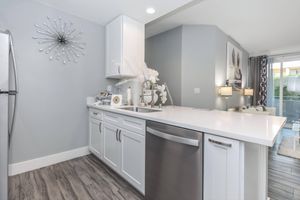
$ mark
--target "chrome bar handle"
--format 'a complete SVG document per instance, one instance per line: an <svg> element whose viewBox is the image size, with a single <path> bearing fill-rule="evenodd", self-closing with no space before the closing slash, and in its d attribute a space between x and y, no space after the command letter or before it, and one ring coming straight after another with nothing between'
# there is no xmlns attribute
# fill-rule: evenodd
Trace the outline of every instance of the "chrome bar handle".
<svg viewBox="0 0 300 200"><path fill-rule="evenodd" d="M117 128L115 133L116 135L116 140L119 141L118 138L118 130Z"/></svg>
<svg viewBox="0 0 300 200"><path fill-rule="evenodd" d="M119 138L119 142L121 142L121 130L119 130L118 134Z"/></svg>
<svg viewBox="0 0 300 200"><path fill-rule="evenodd" d="M14 79L15 89L11 91L10 91L9 95L13 95L14 97L14 106L13 110L12 119L9 129L8 133L9 135L9 146L10 146L15 122L15 118L17 106L17 102L18 100L17 95L19 87L18 82L17 67L13 43L13 38L11 32L8 30L6 31L9 36L10 42L9 44L10 48L9 50L11 54L13 63Z"/></svg>
<svg viewBox="0 0 300 200"><path fill-rule="evenodd" d="M164 138L164 139L178 143L184 144L192 146L199 147L199 140L192 139L180 137L179 136L171 135L166 133L160 132L162 131L155 130L151 128L147 127L147 133L149 133L158 137Z"/></svg>
<svg viewBox="0 0 300 200"><path fill-rule="evenodd" d="M219 146L224 146L230 148L232 147L232 144L222 142L214 140L209 138L208 141L214 144L221 145Z"/></svg>
<svg viewBox="0 0 300 200"><path fill-rule="evenodd" d="M100 134L102 133L101 129L102 125L101 121L99 124L99 128L98 126Z"/></svg>

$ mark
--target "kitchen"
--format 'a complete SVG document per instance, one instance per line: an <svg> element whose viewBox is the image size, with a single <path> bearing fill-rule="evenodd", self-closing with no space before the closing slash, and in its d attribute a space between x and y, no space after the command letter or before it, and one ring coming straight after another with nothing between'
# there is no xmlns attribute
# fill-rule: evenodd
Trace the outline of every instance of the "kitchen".
<svg viewBox="0 0 300 200"><path fill-rule="evenodd" d="M1 199L165 199L268 199L268 148L274 146L287 120L284 116L274 116L247 112L244 106L251 105L255 95L245 95L245 89L256 92L251 70L248 66L248 58L254 55L221 29L213 25L183 23L166 29L164 22L184 11L201 5L202 1L178 1L137 3L136 1L103 3L97 1L84 6L80 1L71 2L49 1L1 1L0 14L0 28L11 32L0 32L3 39L3 63L10 63L12 69L16 66L17 78L11 76L10 81L18 80L12 87L10 95L13 99L18 91L17 100L4 103L14 108L0 124L10 124L1 133L1 160L9 160L8 164L1 161ZM227 84L227 51L230 43L244 55L237 59L241 66L242 80L235 85ZM238 106L243 107L241 111L228 112ZM15 124L12 116L16 109ZM12 135L10 140L6 132ZM133 9L134 2L138 8Z"/></svg>

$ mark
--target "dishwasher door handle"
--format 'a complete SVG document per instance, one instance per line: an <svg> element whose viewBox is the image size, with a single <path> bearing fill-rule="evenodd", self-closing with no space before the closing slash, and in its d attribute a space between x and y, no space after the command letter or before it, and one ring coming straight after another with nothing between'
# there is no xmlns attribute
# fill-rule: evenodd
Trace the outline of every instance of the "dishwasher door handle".
<svg viewBox="0 0 300 200"><path fill-rule="evenodd" d="M188 145L192 146L199 147L199 140L192 139L186 138L181 137L172 135L156 130L155 130L151 128L147 127L147 132L161 138L163 138L167 140L173 141L174 142Z"/></svg>

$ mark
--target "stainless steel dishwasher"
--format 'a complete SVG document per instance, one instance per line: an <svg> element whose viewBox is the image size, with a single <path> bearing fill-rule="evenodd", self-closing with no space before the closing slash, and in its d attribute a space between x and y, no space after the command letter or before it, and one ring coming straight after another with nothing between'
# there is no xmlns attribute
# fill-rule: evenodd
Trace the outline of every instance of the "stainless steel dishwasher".
<svg viewBox="0 0 300 200"><path fill-rule="evenodd" d="M146 177L145 194L146 200L203 200L203 133L160 123L149 121L147 123L146 146Z"/></svg>

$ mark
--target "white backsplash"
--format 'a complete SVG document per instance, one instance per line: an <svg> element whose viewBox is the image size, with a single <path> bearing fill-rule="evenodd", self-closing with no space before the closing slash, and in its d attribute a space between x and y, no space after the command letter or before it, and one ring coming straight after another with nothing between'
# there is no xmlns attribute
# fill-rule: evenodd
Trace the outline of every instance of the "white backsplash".
<svg viewBox="0 0 300 200"><path fill-rule="evenodd" d="M113 94L119 94L123 95L123 100L122 104L125 105L127 105L127 91L128 87L131 87L132 95L132 104L135 106L139 105L140 101L141 89L141 84L138 80L134 79L133 79L128 82L122 85L118 86L113 85Z"/></svg>

